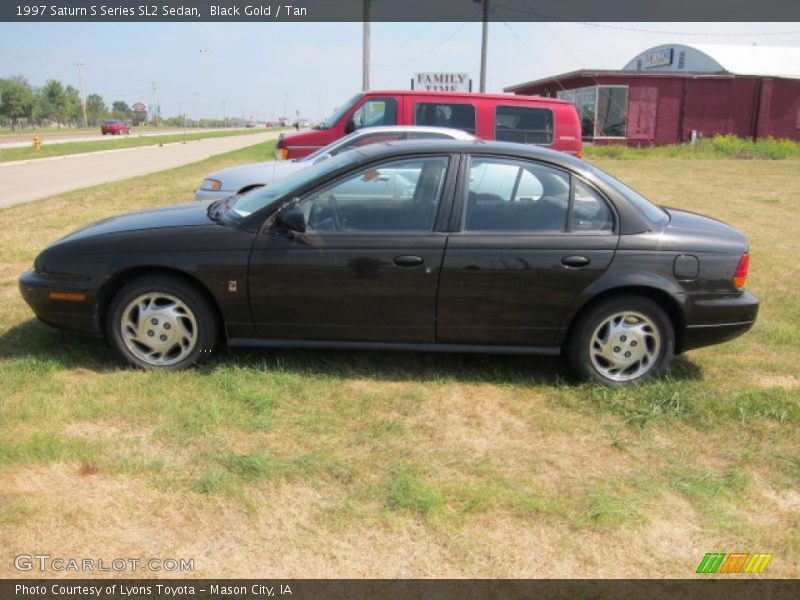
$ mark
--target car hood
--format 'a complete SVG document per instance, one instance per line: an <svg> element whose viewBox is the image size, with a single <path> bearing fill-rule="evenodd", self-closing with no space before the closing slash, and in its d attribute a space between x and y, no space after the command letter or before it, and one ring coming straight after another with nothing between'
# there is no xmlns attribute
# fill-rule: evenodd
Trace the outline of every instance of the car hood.
<svg viewBox="0 0 800 600"><path fill-rule="evenodd" d="M221 190L236 192L245 187L256 185L269 185L302 169L312 164L304 161L269 161L242 165L219 170L209 174L206 178L221 181Z"/></svg>
<svg viewBox="0 0 800 600"><path fill-rule="evenodd" d="M213 223L207 213L209 202L194 202L161 208L123 214L98 221L85 226L57 241L54 245L101 236L142 230L199 226L209 225Z"/></svg>

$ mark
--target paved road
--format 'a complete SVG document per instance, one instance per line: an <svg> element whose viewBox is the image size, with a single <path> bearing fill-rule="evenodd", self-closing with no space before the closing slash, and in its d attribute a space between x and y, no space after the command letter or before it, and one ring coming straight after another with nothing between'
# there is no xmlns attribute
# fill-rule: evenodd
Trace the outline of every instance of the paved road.
<svg viewBox="0 0 800 600"><path fill-rule="evenodd" d="M278 132L266 132L259 134L206 139L191 142L106 151L0 164L0 208L2 208L72 190L160 171L199 161L214 155L253 145L277 138Z"/></svg>
<svg viewBox="0 0 800 600"><path fill-rule="evenodd" d="M44 133L38 134L42 141L43 145L57 144L80 141L104 141L129 137L145 137L200 133L216 131L227 131L222 128L189 128L184 131L183 129L161 129L157 130L149 129L145 131L132 130L131 136L121 135L104 135L97 133L62 134L56 133ZM32 146L35 133L31 133L23 137L15 135L0 136L0 149Z"/></svg>

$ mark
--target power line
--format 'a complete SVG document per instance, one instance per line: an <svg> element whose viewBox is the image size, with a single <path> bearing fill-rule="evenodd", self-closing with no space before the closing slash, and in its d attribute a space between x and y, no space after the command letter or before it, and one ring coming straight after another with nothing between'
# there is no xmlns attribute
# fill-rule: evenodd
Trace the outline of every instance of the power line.
<svg viewBox="0 0 800 600"><path fill-rule="evenodd" d="M395 63L371 63L375 66L386 67L390 67L404 65L414 61L427 55L434 51L443 45L467 26L471 24L471 22L465 22L440 42L427 50L417 55L410 58L410 59Z"/></svg>

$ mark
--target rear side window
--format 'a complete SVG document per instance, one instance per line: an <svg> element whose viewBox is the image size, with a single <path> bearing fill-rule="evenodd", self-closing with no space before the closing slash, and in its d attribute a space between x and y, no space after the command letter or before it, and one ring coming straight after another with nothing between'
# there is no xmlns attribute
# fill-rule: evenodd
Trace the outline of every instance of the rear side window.
<svg viewBox="0 0 800 600"><path fill-rule="evenodd" d="M505 141L529 144L549 145L553 143L554 131L554 120L553 111L549 109L519 106L497 106L495 110L495 139L499 141Z"/></svg>
<svg viewBox="0 0 800 600"><path fill-rule="evenodd" d="M569 227L570 231L613 231L614 222L613 215L608 205L599 193L582 181L576 178L574 200Z"/></svg>
<svg viewBox="0 0 800 600"><path fill-rule="evenodd" d="M458 129L474 134L476 118L475 115L475 106L468 104L434 103L425 103L421 102L416 104L415 108L414 121L415 125L421 125L447 127Z"/></svg>
<svg viewBox="0 0 800 600"><path fill-rule="evenodd" d="M470 166L470 181L464 225L464 231L511 232L565 231L570 195L570 179L567 173L558 169L537 163L493 158L472 158Z"/></svg>

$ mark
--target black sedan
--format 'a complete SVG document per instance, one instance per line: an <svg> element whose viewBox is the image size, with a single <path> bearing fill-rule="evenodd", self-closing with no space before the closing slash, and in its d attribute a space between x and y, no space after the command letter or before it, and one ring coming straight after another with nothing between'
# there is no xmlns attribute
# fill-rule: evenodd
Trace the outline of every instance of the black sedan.
<svg viewBox="0 0 800 600"><path fill-rule="evenodd" d="M39 318L48 324L105 336L122 357L136 367L173 370L187 367L211 355L222 335L229 346L387 349L565 355L577 373L607 384L635 384L663 374L674 354L735 338L753 326L759 301L744 290L749 260L747 240L741 232L716 220L683 211L660 208L599 169L565 154L517 144L449 141L384 143L349 151L270 186L223 201L187 204L113 217L82 228L46 248L20 280L21 293Z"/></svg>

